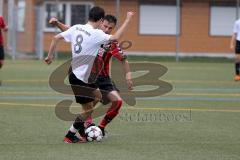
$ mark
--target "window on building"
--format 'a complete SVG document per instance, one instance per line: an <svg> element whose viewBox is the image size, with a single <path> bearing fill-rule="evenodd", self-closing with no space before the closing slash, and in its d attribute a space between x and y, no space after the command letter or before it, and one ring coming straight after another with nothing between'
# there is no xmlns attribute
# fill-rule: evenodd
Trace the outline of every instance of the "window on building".
<svg viewBox="0 0 240 160"><path fill-rule="evenodd" d="M60 4L56 5L53 3L47 3L45 9L46 13L46 17L45 22L46 26L44 27L51 29L49 28L53 28L53 26L48 23L51 18L54 17L59 18L57 19L63 23L66 23L65 19L66 13L66 5L64 4Z"/></svg>
<svg viewBox="0 0 240 160"><path fill-rule="evenodd" d="M48 23L50 19L50 18L54 17L58 18L61 22L70 26L77 24L83 24L87 22L88 17L88 13L93 4L88 2L78 2L80 3L75 2L69 3L71 2L62 2L62 1L58 3L50 2L45 2L45 21L44 25L45 27L45 31L54 31L56 30L55 27L54 27Z"/></svg>
<svg viewBox="0 0 240 160"><path fill-rule="evenodd" d="M25 19L25 12L26 4L25 0L19 0L17 6L18 7L17 14L17 31L24 31Z"/></svg>
<svg viewBox="0 0 240 160"><path fill-rule="evenodd" d="M177 31L177 11L176 0L158 0L142 1L144 0L140 1L140 15L139 30L140 34L144 34L149 35L147 34L154 35L176 35Z"/></svg>
<svg viewBox="0 0 240 160"><path fill-rule="evenodd" d="M229 2L223 1L212 1L210 5L210 31L209 31L211 36L228 36L232 35L234 22L236 19L236 12L237 14L236 7L236 2L229 0Z"/></svg>
<svg viewBox="0 0 240 160"><path fill-rule="evenodd" d="M74 4L72 5L71 6L71 25L77 24L81 23L79 24L83 24L87 22L88 18L88 14L91 6L89 5L80 5Z"/></svg>

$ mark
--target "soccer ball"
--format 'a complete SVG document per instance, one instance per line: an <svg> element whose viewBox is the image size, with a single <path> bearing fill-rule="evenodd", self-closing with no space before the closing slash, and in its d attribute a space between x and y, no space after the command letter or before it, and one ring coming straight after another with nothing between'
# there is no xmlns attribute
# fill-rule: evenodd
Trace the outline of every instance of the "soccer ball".
<svg viewBox="0 0 240 160"><path fill-rule="evenodd" d="M85 135L86 133L87 140L91 142L92 141L101 141L103 139L103 135L101 129L99 127L95 126L92 126L88 127L85 131Z"/></svg>

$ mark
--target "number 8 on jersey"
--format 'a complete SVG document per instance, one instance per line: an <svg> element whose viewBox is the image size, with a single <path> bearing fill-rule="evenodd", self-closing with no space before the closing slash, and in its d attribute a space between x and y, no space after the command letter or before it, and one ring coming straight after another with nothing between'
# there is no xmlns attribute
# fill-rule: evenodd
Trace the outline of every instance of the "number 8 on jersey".
<svg viewBox="0 0 240 160"><path fill-rule="evenodd" d="M74 51L77 55L78 54L82 51L81 43L82 45L83 39L83 38L81 34L79 34L76 38L76 44L74 46Z"/></svg>

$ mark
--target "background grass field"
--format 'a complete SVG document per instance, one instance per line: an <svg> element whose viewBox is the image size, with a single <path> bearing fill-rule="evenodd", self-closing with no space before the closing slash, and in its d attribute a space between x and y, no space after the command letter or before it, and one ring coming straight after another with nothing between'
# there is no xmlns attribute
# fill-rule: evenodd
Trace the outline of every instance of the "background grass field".
<svg viewBox="0 0 240 160"><path fill-rule="evenodd" d="M75 144L71 145L62 143L63 137L71 122L62 121L56 117L54 110L56 103L67 98L73 99L73 96L64 95L56 92L51 89L48 84L48 78L52 71L65 61L57 61L48 67L40 61L8 61L0 72L2 84L0 88L0 159L14 160L51 159L64 160L77 159L88 160L92 159L111 160L190 160L194 159L199 160L233 160L240 159L240 82L233 82L233 63L225 62L221 62L216 63L212 62L158 62L168 68L168 72L161 78L171 83L174 87L171 92L163 96L148 98L142 98L137 100L137 105L132 107L124 105L119 116L108 127L109 135L107 139L99 143ZM76 108L77 104L74 104L75 108L73 112L80 108Z"/></svg>

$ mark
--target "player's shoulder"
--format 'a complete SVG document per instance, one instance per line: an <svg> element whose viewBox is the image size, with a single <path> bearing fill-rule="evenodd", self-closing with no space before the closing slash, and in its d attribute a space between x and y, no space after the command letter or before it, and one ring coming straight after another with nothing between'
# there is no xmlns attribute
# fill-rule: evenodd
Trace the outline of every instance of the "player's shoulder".
<svg viewBox="0 0 240 160"><path fill-rule="evenodd" d="M69 28L68 29L67 31L72 31L76 29L77 25L74 25Z"/></svg>
<svg viewBox="0 0 240 160"><path fill-rule="evenodd" d="M67 30L71 32L71 33L75 33L75 31L81 30L82 27L83 29L83 25L79 24L77 24L72 26Z"/></svg>
<svg viewBox="0 0 240 160"><path fill-rule="evenodd" d="M95 29L95 32L99 34L107 34L105 33L100 29Z"/></svg>
<svg viewBox="0 0 240 160"><path fill-rule="evenodd" d="M94 32L95 36L101 37L110 36L101 30L99 29L98 29L94 29Z"/></svg>
<svg viewBox="0 0 240 160"><path fill-rule="evenodd" d="M84 26L80 24L75 24L77 25L74 25L70 28L76 29Z"/></svg>

